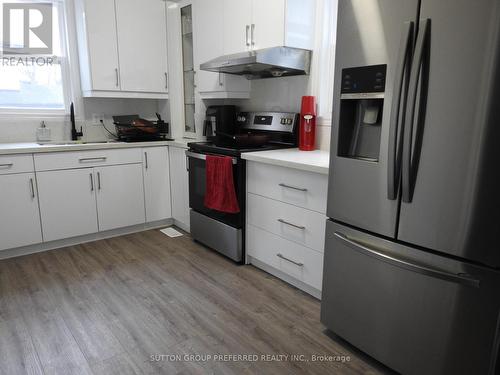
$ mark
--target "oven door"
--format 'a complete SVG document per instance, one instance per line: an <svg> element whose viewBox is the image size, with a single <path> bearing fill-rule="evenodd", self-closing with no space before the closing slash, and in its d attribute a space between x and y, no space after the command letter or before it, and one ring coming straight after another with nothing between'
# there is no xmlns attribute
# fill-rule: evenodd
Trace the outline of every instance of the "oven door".
<svg viewBox="0 0 500 375"><path fill-rule="evenodd" d="M244 224L245 194L245 159L233 157L233 172L234 184L240 209L240 213L234 214L226 213L210 209L204 206L204 201L206 190L206 154L190 151L186 151L186 155L188 159L189 181L189 200L190 208L200 213L237 229L243 228Z"/></svg>

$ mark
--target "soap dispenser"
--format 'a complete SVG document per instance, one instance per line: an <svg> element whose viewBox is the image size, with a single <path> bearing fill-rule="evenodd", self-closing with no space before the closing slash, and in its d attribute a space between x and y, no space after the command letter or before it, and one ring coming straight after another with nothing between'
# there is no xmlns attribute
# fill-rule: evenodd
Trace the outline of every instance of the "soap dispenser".
<svg viewBox="0 0 500 375"><path fill-rule="evenodd" d="M50 129L46 127L45 121L41 121L40 127L37 129L36 133L36 137L38 142L47 142L51 141L51 131Z"/></svg>

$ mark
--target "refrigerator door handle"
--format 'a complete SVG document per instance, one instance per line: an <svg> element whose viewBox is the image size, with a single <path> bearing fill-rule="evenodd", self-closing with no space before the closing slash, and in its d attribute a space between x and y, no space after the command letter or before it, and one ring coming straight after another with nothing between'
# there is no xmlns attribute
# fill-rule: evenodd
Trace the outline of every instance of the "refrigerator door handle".
<svg viewBox="0 0 500 375"><path fill-rule="evenodd" d="M416 264L404 259L399 259L391 255L385 253L380 249L372 248L365 244L357 241L340 232L334 232L334 236L346 244L353 249L365 255L373 257L390 264L402 268L428 276L444 280L471 287L479 288L480 284L480 280L474 278L464 274L456 274L448 272L428 266L420 264Z"/></svg>
<svg viewBox="0 0 500 375"><path fill-rule="evenodd" d="M423 128L421 118L422 114L425 110L425 103L426 101L424 97L427 93L426 73L424 65L424 55L427 49L428 41L430 34L430 19L426 19L421 22L421 27L417 39L411 70L408 93L408 105L406 110L403 148L402 169L402 201L410 204L412 200L413 190L412 186L416 175L416 171L418 167L416 155L418 155L420 146L416 142L421 140ZM419 113L417 117L418 125L415 134L415 146L412 153L414 129L413 128L415 120L417 97L419 87L420 87L421 97L419 103ZM420 80L421 76L424 79Z"/></svg>
<svg viewBox="0 0 500 375"><path fill-rule="evenodd" d="M409 78L411 64L410 64L412 53L411 43L413 39L414 27L414 22L405 22L399 49L399 54L396 67L390 122L388 157L388 200L396 200L397 194L400 178L402 145L405 116L404 108L406 107ZM401 126L399 123L400 111L403 110L401 121ZM402 97L403 91L405 96Z"/></svg>

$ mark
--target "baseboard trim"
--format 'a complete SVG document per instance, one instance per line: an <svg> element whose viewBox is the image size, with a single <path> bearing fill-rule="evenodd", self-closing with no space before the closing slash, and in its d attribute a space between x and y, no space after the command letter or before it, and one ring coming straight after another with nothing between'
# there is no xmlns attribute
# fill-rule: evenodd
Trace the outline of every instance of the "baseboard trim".
<svg viewBox="0 0 500 375"><path fill-rule="evenodd" d="M142 224L96 233L65 239L36 244L23 247L5 250L0 251L0 260L32 254L80 244L119 236L154 229L171 226L173 225L174 221L172 218L168 219Z"/></svg>
<svg viewBox="0 0 500 375"><path fill-rule="evenodd" d="M175 219L173 219L173 225L174 225L188 233L190 233L190 227L189 225L179 221Z"/></svg>
<svg viewBox="0 0 500 375"><path fill-rule="evenodd" d="M309 294L318 299L321 300L321 291L290 276L277 269L262 262L250 256L247 256L248 263L253 265L258 268L274 276Z"/></svg>

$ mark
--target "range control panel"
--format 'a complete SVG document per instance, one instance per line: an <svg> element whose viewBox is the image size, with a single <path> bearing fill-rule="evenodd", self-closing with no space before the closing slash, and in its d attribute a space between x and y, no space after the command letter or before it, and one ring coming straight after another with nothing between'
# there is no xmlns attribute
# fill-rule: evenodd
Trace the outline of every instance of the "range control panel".
<svg viewBox="0 0 500 375"><path fill-rule="evenodd" d="M299 118L299 113L283 112L242 112L237 115L237 123L241 129L254 130L259 130L279 132L293 133L298 126Z"/></svg>
<svg viewBox="0 0 500 375"><path fill-rule="evenodd" d="M351 68L346 68L342 70L342 84L341 93L343 94L368 93L380 93L385 91L387 65L383 64L384 65L376 65Z"/></svg>

